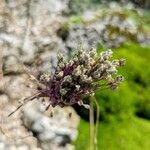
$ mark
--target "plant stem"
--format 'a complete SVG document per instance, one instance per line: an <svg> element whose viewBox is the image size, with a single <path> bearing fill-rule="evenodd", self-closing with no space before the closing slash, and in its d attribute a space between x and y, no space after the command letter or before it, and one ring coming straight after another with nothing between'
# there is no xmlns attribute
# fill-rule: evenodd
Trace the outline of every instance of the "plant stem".
<svg viewBox="0 0 150 150"><path fill-rule="evenodd" d="M99 120L100 112L100 108L98 103L95 97L93 97L93 99L96 105L97 109L96 122L95 130L94 143L96 148L94 149L98 150L98 144L97 146L98 142L97 144L98 132L99 134L98 130Z"/></svg>
<svg viewBox="0 0 150 150"><path fill-rule="evenodd" d="M37 92L37 93L31 96L24 99L24 103L20 105L13 111L7 116L9 117L11 116L16 112L23 106L30 101L32 101L36 98L41 94L41 92Z"/></svg>
<svg viewBox="0 0 150 150"><path fill-rule="evenodd" d="M94 150L94 115L93 104L93 100L94 99L90 98L90 113L89 117L90 123L90 150Z"/></svg>

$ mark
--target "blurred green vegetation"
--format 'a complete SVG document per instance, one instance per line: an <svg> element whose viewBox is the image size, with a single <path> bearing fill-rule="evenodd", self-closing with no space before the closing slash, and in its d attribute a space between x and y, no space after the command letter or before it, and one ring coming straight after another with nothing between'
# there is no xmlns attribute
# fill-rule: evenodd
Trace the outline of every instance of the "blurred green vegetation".
<svg viewBox="0 0 150 150"><path fill-rule="evenodd" d="M150 56L150 46L143 47L138 44L132 43L128 43L114 50L114 58L118 58L122 57L126 59L126 65L118 71L125 77L125 80L116 91L107 90L103 91L96 92L96 98L100 106L100 114L103 121L100 122L99 132L99 136L98 140L100 149L105 150L149 150L150 144L149 140L150 138L150 121L145 119L150 119L150 99L149 95L150 91L149 84L150 86L150 62L149 64ZM83 148L86 150L88 149L88 135L89 129L88 126L90 125L82 120L80 124L79 131L79 136L76 142L77 150Z"/></svg>
<svg viewBox="0 0 150 150"><path fill-rule="evenodd" d="M104 120L100 122L98 142L99 140L99 148L103 150L149 150L150 144L149 140L150 138L150 121L145 119L150 119L150 99L149 95L150 91L149 84L150 86L150 62L149 64L150 56L150 46L143 47L138 44L133 43L125 44L119 48L114 50L114 58L118 58L123 57L127 61L125 66L119 70L120 74L124 75L125 80L116 91L107 90L103 91L96 92L96 98L100 105L100 114L103 119ZM77 150L83 148L86 150L88 149L88 140L89 124L82 120L80 124L79 131L79 136L76 142ZM146 118L144 119L140 118Z"/></svg>
<svg viewBox="0 0 150 150"><path fill-rule="evenodd" d="M126 43L125 43L118 48L113 48L114 54L114 58L126 58L126 66L119 68L119 74L122 74L125 78L125 80L116 91L107 90L99 91L95 95L98 102L100 106L100 114L101 120L99 125L98 146L99 150L149 150L150 148L150 95L149 97L150 91L150 45L142 45L136 42L131 38L129 38ZM94 3L90 0L85 0L81 3L77 0L71 0L72 10L72 14L73 14L67 24L67 27L74 24L86 24L80 13L86 8L95 7L94 5L97 4L98 0L95 0ZM145 32L150 32L150 14L149 10L143 11L141 17L138 13L136 9L124 9L123 7L123 12L137 23L138 27ZM80 149L88 150L89 144L89 123L81 119L79 130L79 134L78 138L75 142L76 150L82 150ZM100 7L101 12L102 12L98 19L109 12L111 15L111 10L109 10L105 7ZM150 6L150 0L146 0L142 2L141 7L146 7ZM97 45L98 52L106 49L105 45L101 45ZM85 5L83 10L82 5ZM137 2L133 0L135 4Z"/></svg>
<svg viewBox="0 0 150 150"><path fill-rule="evenodd" d="M109 123L101 122L99 126L98 145L99 150L149 150L150 144L149 140L150 138L150 122L146 120L140 119L136 117L132 117L125 120L121 122L115 119ZM80 133L78 139L75 143L76 147L76 150L82 150L80 149L88 150L89 144L89 133L88 135L89 128L89 124L86 122L82 120L80 123L79 132Z"/></svg>
<svg viewBox="0 0 150 150"><path fill-rule="evenodd" d="M117 91L100 91L96 93L96 97L101 107L101 116L107 120L111 115L120 116L122 117L125 116L133 114L137 114L141 115L141 117L145 118L149 118L150 116L150 102L149 93L150 77L149 79L150 73L150 62L149 64L150 56L150 46L144 47L141 46L137 44L130 43L126 44L125 44L119 48L114 51L114 57L117 58L125 58L126 60L126 65L118 71L126 78L125 79L124 83L119 87Z"/></svg>

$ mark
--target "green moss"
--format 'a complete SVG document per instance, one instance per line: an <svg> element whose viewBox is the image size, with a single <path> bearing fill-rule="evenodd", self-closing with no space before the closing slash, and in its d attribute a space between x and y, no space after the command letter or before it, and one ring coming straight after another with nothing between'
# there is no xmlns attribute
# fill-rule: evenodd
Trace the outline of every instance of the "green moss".
<svg viewBox="0 0 150 150"><path fill-rule="evenodd" d="M116 120L115 119L108 124L103 122L100 123L99 128L98 143L98 148L101 150L149 150L150 144L149 140L150 138L150 122L138 118L132 117L121 122ZM88 140L89 134L88 135L89 128L89 124L81 120L80 126L79 129L79 135L77 141L75 142L76 150L82 150L80 149L88 150L89 144Z"/></svg>
<svg viewBox="0 0 150 150"><path fill-rule="evenodd" d="M119 88L114 92L107 90L103 91L99 90L96 94L97 101L99 102L101 109L101 117L107 120L113 115L120 118L120 117L123 118L131 114L142 112L144 118L149 118L150 114L150 101L149 94L150 77L149 79L150 73L150 62L149 64L150 56L150 46L144 47L141 46L136 44L131 43L127 43L127 44L115 50L114 51L114 57L117 58L125 58L126 60L126 64L123 68L119 69L119 74L122 74L125 78L125 80L123 84L121 84Z"/></svg>
<svg viewBox="0 0 150 150"><path fill-rule="evenodd" d="M101 121L99 127L98 146L100 150L149 150L150 144L150 122L147 120L141 119L136 116L137 112L142 112L143 118L149 118L150 114L150 100L149 96L150 90L149 86L150 84L150 77L149 79L150 71L150 62L149 64L150 56L150 46L142 47L136 44L132 43L128 43L123 46L115 50L114 51L114 57L119 58L121 57L126 58L127 62L125 66L119 72L125 76L125 80L123 84L121 84L118 90L114 92L109 90L103 91L98 91L96 94L96 98L100 105L101 115L105 121ZM80 149L88 150L89 144L88 140L89 136L89 124L82 120L79 127L79 135L77 141L75 142L76 150L82 150Z"/></svg>
<svg viewBox="0 0 150 150"><path fill-rule="evenodd" d="M132 114L134 107L133 107L135 96L136 98L135 92L131 92L132 90L128 84L127 82L124 82L119 88L117 91L106 90L106 91L96 93L96 98L97 100L100 105L101 112L101 116L104 120L108 120L111 119L111 116L114 115L120 118L120 119L126 117L127 113L128 115Z"/></svg>
<svg viewBox="0 0 150 150"><path fill-rule="evenodd" d="M150 100L149 96L150 90L149 86L150 84L150 45L143 47L138 44L129 42L119 47L121 48L114 49L114 58L126 58L126 64L123 68L119 69L119 73L125 77L125 81L120 86L118 90L114 92L109 90L103 91L97 91L96 96L97 100L100 105L101 112L101 116L104 120L100 122L99 130L99 134L98 141L100 150L149 150L150 144L150 121L146 119L150 119ZM82 120L79 127L79 134L78 138L75 142L76 150L88 150L89 144L89 124ZM138 15L137 11L131 10L124 10L125 13L133 19L135 20L138 26L142 26L142 30L149 31L150 17L149 12L144 12L143 16ZM78 24L86 24L85 20L79 15L70 17L69 25ZM104 45L97 45L98 54L101 51L106 49ZM105 11L98 16L97 19L101 16L105 15L110 11L104 8ZM147 118L144 120L139 117ZM132 41L132 39L129 40Z"/></svg>

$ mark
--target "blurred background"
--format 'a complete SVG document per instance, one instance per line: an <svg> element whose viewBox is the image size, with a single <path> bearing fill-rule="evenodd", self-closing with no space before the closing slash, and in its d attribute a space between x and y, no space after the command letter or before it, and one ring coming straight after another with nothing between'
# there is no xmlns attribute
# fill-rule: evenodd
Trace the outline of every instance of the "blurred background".
<svg viewBox="0 0 150 150"><path fill-rule="evenodd" d="M150 148L150 50L150 0L144 0L73 0L0 0L0 66L1 70L0 75L0 146L0 150L82 150L80 149L88 150L89 146L89 131L88 112L85 108L77 106L62 108L57 107L46 112L43 112L45 106L39 102L43 100L31 102L13 116L8 119L7 114L13 111L24 98L33 94L37 87L36 81L31 79L31 75L38 77L43 73L49 73L54 72L57 63L56 56L58 52L62 52L66 57L70 57L81 45L88 52L92 47L96 47L98 53L109 48L113 50L114 54L114 58L126 58L126 65L118 71L125 77L125 80L116 91L106 90L96 92L96 98L100 106L100 111L98 141L98 150L149 150ZM67 116L72 113L71 117Z"/></svg>

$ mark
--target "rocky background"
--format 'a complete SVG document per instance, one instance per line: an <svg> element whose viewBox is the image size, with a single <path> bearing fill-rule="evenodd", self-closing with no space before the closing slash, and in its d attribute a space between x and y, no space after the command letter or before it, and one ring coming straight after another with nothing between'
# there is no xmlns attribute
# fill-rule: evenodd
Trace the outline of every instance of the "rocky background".
<svg viewBox="0 0 150 150"><path fill-rule="evenodd" d="M0 138L0 150L71 150L76 149L71 143L77 138L78 132L79 117L73 109L74 108L59 108L51 109L47 112L44 112L45 105L41 101L43 100L36 100L28 104L20 111L19 111L9 118L6 116L11 112L22 102L24 98L33 94L37 87L37 83L32 77L32 75L38 78L41 73L48 72L54 72L57 63L56 56L59 51L69 57L74 50L81 44L84 49L89 50L92 46L105 45L107 48L118 47L129 39L135 41L143 46L150 41L149 33L136 22L122 11L122 7L113 3L108 6L110 10L103 13L103 9L97 10L87 10L77 19L71 14L73 9L70 6L72 1L68 0L0 0L0 65L1 70L0 83L0 123L1 127ZM142 10L134 9L137 11L137 15L142 16ZM128 3L127 8L129 9L133 9L133 5ZM72 113L71 117L68 116Z"/></svg>
<svg viewBox="0 0 150 150"><path fill-rule="evenodd" d="M56 65L56 54L60 51L67 55L67 51L61 38L57 35L57 31L65 20L63 14L68 8L68 0L51 0L40 1L34 0L12 0L10 1L0 1L0 49L1 59L3 74L4 75L0 82L0 117L1 122L0 145L0 150L41 150L39 149L48 150L73 150L74 148L70 143L77 138L77 129L79 121L79 118L72 108L55 108L44 114L44 110L45 106L36 100L23 108L22 114L19 110L15 115L9 118L6 116L19 105L18 100L22 101L26 97L31 96L36 89L36 83L30 80L30 75L35 75L36 77L43 72L53 72ZM69 113L72 113L72 117L69 117ZM50 116L52 112L54 116Z"/></svg>

